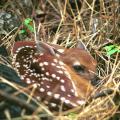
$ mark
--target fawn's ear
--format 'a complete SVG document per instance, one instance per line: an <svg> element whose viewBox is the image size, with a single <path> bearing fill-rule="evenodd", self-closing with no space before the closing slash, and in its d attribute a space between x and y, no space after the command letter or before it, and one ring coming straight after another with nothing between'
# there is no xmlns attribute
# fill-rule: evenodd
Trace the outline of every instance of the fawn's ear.
<svg viewBox="0 0 120 120"><path fill-rule="evenodd" d="M46 43L40 41L37 43L36 44L38 52L42 53L46 53L50 54L54 56L56 55L56 49L52 46Z"/></svg>
<svg viewBox="0 0 120 120"><path fill-rule="evenodd" d="M77 48L88 51L85 45L82 41L77 41L76 48Z"/></svg>
<svg viewBox="0 0 120 120"><path fill-rule="evenodd" d="M62 47L58 45L54 45L46 43L39 41L41 42L36 43L37 49L39 53L47 53L57 57L63 54L62 52L64 51L63 47Z"/></svg>

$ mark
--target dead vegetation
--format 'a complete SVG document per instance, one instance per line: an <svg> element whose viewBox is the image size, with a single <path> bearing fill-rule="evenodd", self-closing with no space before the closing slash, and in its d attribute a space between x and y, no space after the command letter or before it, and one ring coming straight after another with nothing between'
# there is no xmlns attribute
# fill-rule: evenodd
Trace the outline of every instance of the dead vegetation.
<svg viewBox="0 0 120 120"><path fill-rule="evenodd" d="M5 46L8 52L8 56L7 57L2 54L0 56L0 63L12 68L12 63L11 65L12 58L11 49L14 42L18 40L30 40L34 39L34 35L28 30L26 35L21 37L18 33L22 27L22 21L28 17L36 19L36 24L41 25L39 33L40 33L40 39L43 41L52 43L59 44L66 47L74 47L77 41L78 40L83 42L90 52L98 62L97 73L100 79L102 84L95 89L101 91L108 89L112 89L113 90L111 94L104 97L100 97L89 101L88 105L77 108L63 113L61 112L56 116L52 113L43 105L39 103L35 100L33 101L40 107L36 108L28 104L23 100L22 103L25 107L21 112L22 115L16 118L12 118L8 109L3 112L8 120L39 120L39 116L50 116L50 118L48 119L63 120L116 120L120 119L120 109L119 105L120 97L119 92L120 94L120 57L119 53L115 53L109 57L104 49L104 46L114 44L120 44L120 22L119 24L120 18L120 4L119 0L101 0L97 1L93 0L84 0L80 2L80 0L39 0L31 1L28 5L24 3L24 5L20 0L16 1L5 0L7 1L1 6L1 11L10 11L18 16L20 21L21 21L21 25L17 28L5 32L1 34L0 39L1 37L0 43ZM7 77L1 74L1 69L0 71L0 84L5 83L17 90L13 95L13 97L10 97L4 93L0 89L0 95L6 100L16 102L20 102L17 98L15 97L21 93L27 94L27 88L22 87L14 83L11 83ZM25 113L25 109L31 109L35 112L32 114L27 116ZM28 96L27 103L29 103L32 98L32 93ZM0 104L1 108L5 102L0 99ZM95 92L94 90L93 96ZM22 106L21 103L19 105ZM12 76L13 74L9 75Z"/></svg>

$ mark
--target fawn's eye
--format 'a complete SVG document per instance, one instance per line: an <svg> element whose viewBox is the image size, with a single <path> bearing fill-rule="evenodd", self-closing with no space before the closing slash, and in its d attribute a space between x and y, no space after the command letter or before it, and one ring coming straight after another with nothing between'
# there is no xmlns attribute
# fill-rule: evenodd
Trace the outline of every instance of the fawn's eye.
<svg viewBox="0 0 120 120"><path fill-rule="evenodd" d="M74 65L73 67L76 72L80 73L84 73L85 71L85 67L81 65Z"/></svg>

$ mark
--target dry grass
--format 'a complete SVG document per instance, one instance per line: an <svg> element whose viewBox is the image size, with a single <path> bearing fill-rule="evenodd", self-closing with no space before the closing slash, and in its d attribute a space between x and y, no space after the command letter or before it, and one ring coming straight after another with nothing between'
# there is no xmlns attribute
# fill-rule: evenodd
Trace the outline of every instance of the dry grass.
<svg viewBox="0 0 120 120"><path fill-rule="evenodd" d="M76 44L77 40L83 41L90 52L95 58L98 62L97 73L103 83L98 89L101 91L109 88L114 90L113 94L109 95L110 96L103 97L96 99L91 100L87 106L83 106L67 112L61 113L61 112L56 116L45 108L45 107L36 101L40 108L35 111L33 115L28 116L24 116L17 118L12 118L12 120L38 120L40 116L45 114L38 114L41 110L41 105L47 115L54 116L54 120L106 120L112 118L113 114L120 111L118 110L120 97L116 98L116 92L120 93L119 92L119 88L120 84L119 82L120 78L120 55L115 53L112 57L108 57L102 47L107 43L119 43L120 35L120 28L119 24L120 16L120 5L119 0L115 2L116 1L110 0L100 0L99 5L95 5L95 0L93 0L92 4L89 4L90 0L84 0L83 6L80 10L78 5L75 11L72 9L68 0L63 1L61 0L47 0L47 3L41 0L41 4L39 4L40 8L46 15L43 22L41 22L41 28L40 30L41 40L44 41L61 44L63 46L68 47L72 47ZM6 36L1 39L3 44L5 45L8 50L10 55L10 60L12 56L8 48L12 48L11 47L19 30L12 30L17 32L11 35L12 31ZM13 83L11 83L4 78L0 77L0 82L7 82L11 86L15 87L19 92L15 94L19 94L21 91L25 93L25 90L19 86ZM0 63L4 63L5 61L4 57L0 57ZM34 93L34 87L33 92L29 97L27 102L29 102L31 98ZM6 115L9 120L11 120L9 113L10 112L6 112ZM24 16L21 16L21 20L27 16L24 10ZM32 33L30 33L29 39L32 39L33 37ZM70 117L67 113L76 113ZM7 61L7 66L11 66L11 61L9 65ZM10 4L9 0L6 4ZM88 4L88 6L85 5ZM113 119L116 120L116 118ZM76 4L77 6L77 1ZM100 8L98 9L95 8Z"/></svg>

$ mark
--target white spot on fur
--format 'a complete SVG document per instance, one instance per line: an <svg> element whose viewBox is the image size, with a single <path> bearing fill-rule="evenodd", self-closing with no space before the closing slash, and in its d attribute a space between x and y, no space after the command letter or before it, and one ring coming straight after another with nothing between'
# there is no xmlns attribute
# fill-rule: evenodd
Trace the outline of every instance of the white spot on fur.
<svg viewBox="0 0 120 120"><path fill-rule="evenodd" d="M61 68L61 66L56 66L57 68Z"/></svg>
<svg viewBox="0 0 120 120"><path fill-rule="evenodd" d="M58 76L55 78L58 80L60 80L60 77Z"/></svg>
<svg viewBox="0 0 120 120"><path fill-rule="evenodd" d="M24 80L24 75L22 75L20 76L21 80Z"/></svg>
<svg viewBox="0 0 120 120"><path fill-rule="evenodd" d="M40 92L44 92L46 90L44 88L40 88Z"/></svg>
<svg viewBox="0 0 120 120"><path fill-rule="evenodd" d="M65 103L68 104L71 102L69 100L65 100Z"/></svg>
<svg viewBox="0 0 120 120"><path fill-rule="evenodd" d="M41 77L44 77L44 74L40 74Z"/></svg>
<svg viewBox="0 0 120 120"><path fill-rule="evenodd" d="M42 67L41 70L44 71L46 69Z"/></svg>
<svg viewBox="0 0 120 120"><path fill-rule="evenodd" d="M47 94L49 96L53 95L52 94L52 92L48 91Z"/></svg>
<svg viewBox="0 0 120 120"><path fill-rule="evenodd" d="M59 99L60 95L61 94L54 94L54 98L57 99Z"/></svg>
<svg viewBox="0 0 120 120"><path fill-rule="evenodd" d="M61 65L63 65L65 64L61 61L59 61L60 66Z"/></svg>
<svg viewBox="0 0 120 120"><path fill-rule="evenodd" d="M28 78L26 78L26 80L27 84L31 84L31 80Z"/></svg>
<svg viewBox="0 0 120 120"><path fill-rule="evenodd" d="M56 78L56 75L54 74L50 75L53 77L51 78Z"/></svg>
<svg viewBox="0 0 120 120"><path fill-rule="evenodd" d="M74 89L71 89L71 92L74 93L75 92Z"/></svg>
<svg viewBox="0 0 120 120"><path fill-rule="evenodd" d="M60 86L61 90L61 91L65 92L66 91L64 86L62 85Z"/></svg>
<svg viewBox="0 0 120 120"><path fill-rule="evenodd" d="M65 83L65 82L62 78L61 81L60 79L61 83Z"/></svg>
<svg viewBox="0 0 120 120"><path fill-rule="evenodd" d="M39 66L42 67L43 65L43 63L39 63Z"/></svg>
<svg viewBox="0 0 120 120"><path fill-rule="evenodd" d="M49 72L44 73L48 76L50 75Z"/></svg>
<svg viewBox="0 0 120 120"><path fill-rule="evenodd" d="M42 53L40 53L40 56L45 55Z"/></svg>
<svg viewBox="0 0 120 120"><path fill-rule="evenodd" d="M50 88L50 86L48 85L45 87Z"/></svg>
<svg viewBox="0 0 120 120"><path fill-rule="evenodd" d="M56 64L58 61L57 59L53 59L53 60Z"/></svg>
<svg viewBox="0 0 120 120"><path fill-rule="evenodd" d="M71 97L71 95L69 94L66 96Z"/></svg>
<svg viewBox="0 0 120 120"><path fill-rule="evenodd" d="M64 102L65 101L65 97L61 97L60 100Z"/></svg>
<svg viewBox="0 0 120 120"><path fill-rule="evenodd" d="M48 64L48 62L43 62L43 64L47 66Z"/></svg>
<svg viewBox="0 0 120 120"><path fill-rule="evenodd" d="M33 58L33 63L35 63L39 61L35 59L34 60Z"/></svg>
<svg viewBox="0 0 120 120"><path fill-rule="evenodd" d="M63 74L63 71L60 70L56 72L59 72L57 73Z"/></svg>
<svg viewBox="0 0 120 120"><path fill-rule="evenodd" d="M51 63L52 66L56 66L56 64L55 63Z"/></svg>
<svg viewBox="0 0 120 120"><path fill-rule="evenodd" d="M49 104L53 107L56 107L57 106L56 103L51 103Z"/></svg>
<svg viewBox="0 0 120 120"><path fill-rule="evenodd" d="M84 105L86 102L83 100L79 100L76 102L80 105Z"/></svg>

